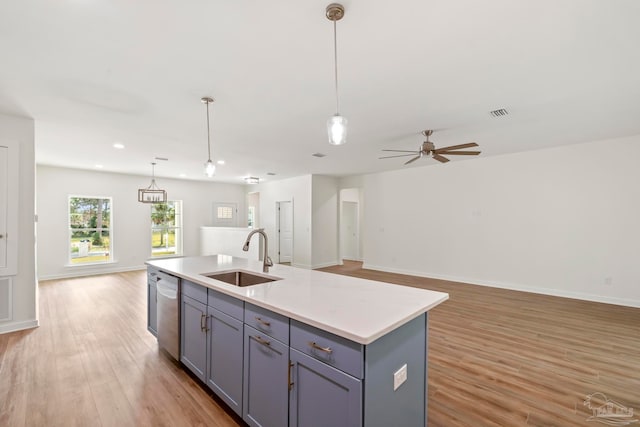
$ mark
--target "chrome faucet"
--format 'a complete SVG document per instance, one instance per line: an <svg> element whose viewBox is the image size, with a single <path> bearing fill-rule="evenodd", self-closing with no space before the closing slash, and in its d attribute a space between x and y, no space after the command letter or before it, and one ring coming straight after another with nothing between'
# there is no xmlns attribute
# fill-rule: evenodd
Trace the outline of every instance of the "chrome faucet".
<svg viewBox="0 0 640 427"><path fill-rule="evenodd" d="M267 273L269 271L269 267L273 266L273 263L271 259L268 255L268 239L263 227L259 229L256 229L250 232L246 240L242 249L244 251L248 251L249 247L250 241L253 235L257 233L263 236L264 240L264 249L263 268L263 272Z"/></svg>

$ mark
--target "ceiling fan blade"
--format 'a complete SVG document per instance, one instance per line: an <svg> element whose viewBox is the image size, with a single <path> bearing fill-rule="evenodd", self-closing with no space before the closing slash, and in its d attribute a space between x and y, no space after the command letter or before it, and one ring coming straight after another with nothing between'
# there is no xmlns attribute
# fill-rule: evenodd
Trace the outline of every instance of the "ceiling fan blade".
<svg viewBox="0 0 640 427"><path fill-rule="evenodd" d="M434 153L433 156L434 159L440 162L444 163L449 162L449 159L448 159L437 153Z"/></svg>
<svg viewBox="0 0 640 427"><path fill-rule="evenodd" d="M397 150L387 149L383 149L380 151L393 152L402 152L413 153L417 153L420 151L412 150Z"/></svg>
<svg viewBox="0 0 640 427"><path fill-rule="evenodd" d="M438 154L447 155L478 155L482 152L478 151L437 151Z"/></svg>
<svg viewBox="0 0 640 427"><path fill-rule="evenodd" d="M417 156L411 159L404 163L404 165L407 165L417 160L422 156L420 155Z"/></svg>
<svg viewBox="0 0 640 427"><path fill-rule="evenodd" d="M411 156L415 154L415 152L411 153L413 154L408 154L394 155L390 156L380 157L377 159L384 159L391 158L402 157Z"/></svg>
<svg viewBox="0 0 640 427"><path fill-rule="evenodd" d="M473 147L477 147L478 145L477 143L473 142L469 143L451 146L439 148L435 150L436 152L449 151Z"/></svg>

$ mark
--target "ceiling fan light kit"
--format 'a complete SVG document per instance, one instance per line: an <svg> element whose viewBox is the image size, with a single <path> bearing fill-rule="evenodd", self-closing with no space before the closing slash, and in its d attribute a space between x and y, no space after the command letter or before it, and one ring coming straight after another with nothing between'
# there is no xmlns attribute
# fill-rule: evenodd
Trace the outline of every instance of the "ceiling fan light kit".
<svg viewBox="0 0 640 427"><path fill-rule="evenodd" d="M407 165L425 156L429 156L442 163L449 162L449 159L444 155L479 155L482 151L457 151L459 150L478 146L478 144L474 142L440 148L436 148L433 142L429 140L430 136L433 134L433 130L424 130L422 133L427 139L421 144L420 149L416 151L406 150L398 150L384 149L381 151L392 152L409 153L382 157L378 159L394 158L398 157L415 156L403 164Z"/></svg>
<svg viewBox="0 0 640 427"><path fill-rule="evenodd" d="M334 71L335 87L336 109L336 114L328 119L327 124L329 143L333 145L342 145L346 143L347 131L347 119L339 114L338 78L337 40L336 22L344 17L344 8L341 4L333 3L326 7L326 18L333 22L334 34Z"/></svg>

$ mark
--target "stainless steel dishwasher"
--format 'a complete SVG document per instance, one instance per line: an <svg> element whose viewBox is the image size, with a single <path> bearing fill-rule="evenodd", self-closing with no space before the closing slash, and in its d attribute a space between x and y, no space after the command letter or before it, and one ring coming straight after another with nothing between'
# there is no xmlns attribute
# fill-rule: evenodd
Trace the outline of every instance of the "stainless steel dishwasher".
<svg viewBox="0 0 640 427"><path fill-rule="evenodd" d="M178 361L180 360L180 302L179 298L180 292L180 282L178 278L159 271L157 282L157 334L159 347L165 349L172 357Z"/></svg>

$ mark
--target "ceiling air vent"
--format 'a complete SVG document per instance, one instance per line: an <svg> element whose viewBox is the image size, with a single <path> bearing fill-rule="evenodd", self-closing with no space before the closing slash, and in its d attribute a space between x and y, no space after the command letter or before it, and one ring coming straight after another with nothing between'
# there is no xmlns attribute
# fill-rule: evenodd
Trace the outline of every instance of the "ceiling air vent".
<svg viewBox="0 0 640 427"><path fill-rule="evenodd" d="M273 172L267 172L267 173L266 175L270 176L274 176L277 174Z"/></svg>
<svg viewBox="0 0 640 427"><path fill-rule="evenodd" d="M489 113L491 116L496 118L506 116L510 113L505 109L503 108L501 109L499 109L491 111Z"/></svg>
<svg viewBox="0 0 640 427"><path fill-rule="evenodd" d="M311 155L318 158L320 158L325 157L326 155L322 153L315 153Z"/></svg>

